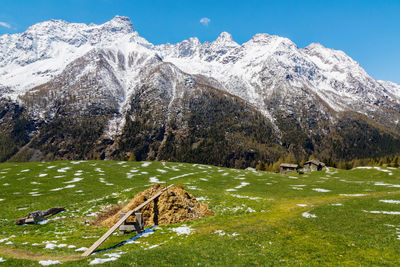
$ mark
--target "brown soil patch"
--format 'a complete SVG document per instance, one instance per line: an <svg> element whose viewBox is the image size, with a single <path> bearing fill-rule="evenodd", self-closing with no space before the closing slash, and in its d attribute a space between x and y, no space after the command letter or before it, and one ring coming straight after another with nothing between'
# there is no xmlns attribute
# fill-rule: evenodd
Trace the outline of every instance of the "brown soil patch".
<svg viewBox="0 0 400 267"><path fill-rule="evenodd" d="M61 256L51 255L47 255L39 254L19 249L11 248L0 248L0 253L1 255L11 257L17 259L25 259L38 261L43 260L59 260L63 262L66 261L73 261L82 259L83 258L79 255Z"/></svg>
<svg viewBox="0 0 400 267"><path fill-rule="evenodd" d="M213 215L213 211L210 210L206 204L198 202L193 195L185 191L182 186L173 186L161 195L158 199L158 201L152 201L141 210L144 220L146 226L161 225L165 225L179 223L190 220L201 218L209 215ZM157 184L139 193L125 206L115 214L107 218L103 216L104 220L98 220L101 225L112 227L115 223L119 221L121 212L127 212L135 208L164 188L165 187ZM130 220L135 220L132 216Z"/></svg>

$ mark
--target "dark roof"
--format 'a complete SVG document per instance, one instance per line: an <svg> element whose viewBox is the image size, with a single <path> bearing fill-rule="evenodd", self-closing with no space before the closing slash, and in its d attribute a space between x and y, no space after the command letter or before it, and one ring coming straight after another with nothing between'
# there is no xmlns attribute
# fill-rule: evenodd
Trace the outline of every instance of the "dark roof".
<svg viewBox="0 0 400 267"><path fill-rule="evenodd" d="M317 160L313 159L314 160L310 160L304 163L305 164L307 164L312 163L310 164L325 166L325 164Z"/></svg>
<svg viewBox="0 0 400 267"><path fill-rule="evenodd" d="M300 166L297 164L291 164L287 163L283 163L279 165L281 166L280 167L293 168L297 168Z"/></svg>

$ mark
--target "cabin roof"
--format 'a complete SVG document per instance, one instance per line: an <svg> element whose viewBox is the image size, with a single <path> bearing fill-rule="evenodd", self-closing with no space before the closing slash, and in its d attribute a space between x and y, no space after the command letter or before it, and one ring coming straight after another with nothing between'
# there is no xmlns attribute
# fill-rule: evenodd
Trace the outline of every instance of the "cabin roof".
<svg viewBox="0 0 400 267"><path fill-rule="evenodd" d="M279 165L281 166L280 167L292 168L296 168L300 165L296 164L283 163Z"/></svg>
<svg viewBox="0 0 400 267"><path fill-rule="evenodd" d="M317 160L313 159L314 160L310 160L304 163L305 164L313 164L319 166L317 165L325 166L325 164Z"/></svg>

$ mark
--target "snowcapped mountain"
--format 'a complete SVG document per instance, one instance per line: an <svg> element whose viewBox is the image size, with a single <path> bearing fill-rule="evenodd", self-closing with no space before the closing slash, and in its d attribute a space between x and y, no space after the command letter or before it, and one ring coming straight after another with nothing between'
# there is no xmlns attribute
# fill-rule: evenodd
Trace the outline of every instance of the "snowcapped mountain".
<svg viewBox="0 0 400 267"><path fill-rule="evenodd" d="M341 51L326 48L318 43L300 49L290 39L266 34L257 34L243 44L234 43L231 34L224 32L214 41L201 43L196 37L176 44L153 45L138 35L129 18L117 16L112 20L101 25L75 23L53 20L31 26L24 33L0 35L0 96L3 110L0 123L8 123L3 136L10 142L14 126L11 117L27 122L23 128L25 142L14 142L15 148L3 160L27 151L43 158L105 157L112 158L132 152L140 159L165 159L213 163L206 160L204 154L223 154L224 160L214 159L215 164L241 167L259 160L271 161L283 154L290 152L302 157L312 153L325 157L341 158L376 156L398 152L400 131L400 85L390 82L377 81L368 75L358 63ZM224 140L227 151L221 146L217 152L208 147L217 140ZM70 153L74 143L83 147L79 153ZM368 146L368 151L363 153L353 146ZM390 143L389 147L375 149L381 142ZM215 135L219 126L225 131ZM359 135L356 141L352 140L351 134ZM232 148L240 141L240 150ZM55 129L67 130L63 134ZM375 139L375 144L365 144ZM269 134L263 136L260 129ZM191 131L200 131L200 136ZM343 154L353 150L348 156ZM194 156L195 152L202 156Z"/></svg>

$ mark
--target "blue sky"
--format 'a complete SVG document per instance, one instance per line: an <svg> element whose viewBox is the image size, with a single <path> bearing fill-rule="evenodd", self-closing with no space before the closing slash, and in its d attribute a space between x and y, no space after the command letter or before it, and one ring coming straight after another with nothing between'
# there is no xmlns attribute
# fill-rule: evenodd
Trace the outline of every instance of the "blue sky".
<svg viewBox="0 0 400 267"><path fill-rule="evenodd" d="M34 0L0 0L0 34L22 32L30 25L50 19L63 19L68 21L101 24L113 18L116 14L130 17L136 30L145 38L155 44L170 42L174 43L196 35L201 41L212 41L223 31L228 31L239 44L245 42L256 33L267 33L288 37L300 47L304 47L313 42L318 42L327 47L343 50L362 65L371 76L377 79L389 80L400 83L400 0L357 0L333 0L329 1L287 0L266 1L256 0L237 1L233 0L163 0Z"/></svg>

